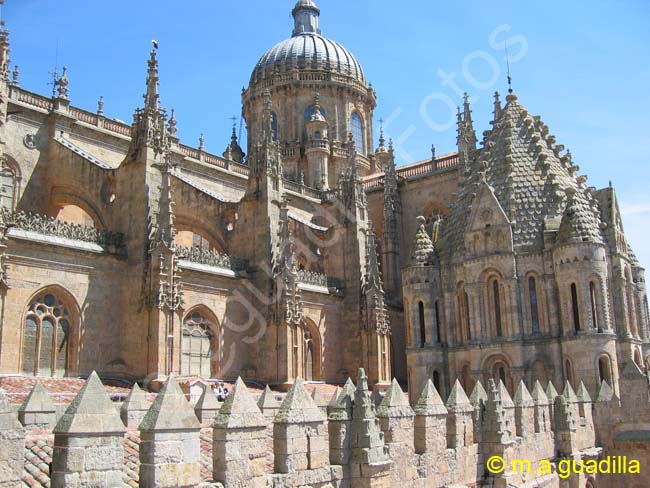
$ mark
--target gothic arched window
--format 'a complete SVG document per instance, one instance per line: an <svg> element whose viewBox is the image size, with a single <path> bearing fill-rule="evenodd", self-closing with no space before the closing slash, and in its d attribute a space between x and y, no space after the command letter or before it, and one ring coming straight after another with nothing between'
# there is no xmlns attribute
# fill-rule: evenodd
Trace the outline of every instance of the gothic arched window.
<svg viewBox="0 0 650 488"><path fill-rule="evenodd" d="M355 143L356 149L360 154L365 154L365 150L364 131L363 122L361 116L357 112L353 112L350 119L350 130Z"/></svg>
<svg viewBox="0 0 650 488"><path fill-rule="evenodd" d="M575 283L572 283L570 287L573 318L573 322L575 331L577 332L581 330L580 318L579 305L578 300L577 287Z"/></svg>
<svg viewBox="0 0 650 488"><path fill-rule="evenodd" d="M211 362L213 351L212 345L213 339L212 330L214 326L205 316L201 311L195 310L187 315L183 322L182 331L181 354L181 376L201 376L205 378L211 378Z"/></svg>
<svg viewBox="0 0 650 488"><path fill-rule="evenodd" d="M55 292L47 291L36 297L31 303L26 315L23 342L23 353L22 368L23 374L39 376L65 376L69 368L68 355L72 320L71 311Z"/></svg>

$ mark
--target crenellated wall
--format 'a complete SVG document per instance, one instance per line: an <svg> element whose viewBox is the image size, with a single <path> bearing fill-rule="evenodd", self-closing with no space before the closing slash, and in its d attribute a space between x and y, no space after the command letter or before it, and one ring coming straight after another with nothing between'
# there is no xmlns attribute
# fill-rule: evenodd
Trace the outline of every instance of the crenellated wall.
<svg viewBox="0 0 650 488"><path fill-rule="evenodd" d="M119 480L157 487L222 485L226 487L390 487L496 486L595 487L641 486L641 478L571 474L568 478L544 471L544 465L556 469L559 462L603 459L605 455L626 455L648 465L650 418L647 380L632 362L621 376L621 386L637 393L621 402L605 382L593 402L582 382L576 393L568 382L560 395L550 383L546 393L538 381L531 394L522 381L512 397L503 383L490 380L486 390L479 381L469 398L457 380L445 403L429 380L412 407L397 381L392 382L384 397L370 394L364 369L359 369L356 386L350 379L327 405L311 397L301 379L296 381L280 406L267 390L257 403L243 382L238 379L225 403L217 403L208 389L193 410L172 375L151 405L137 385L119 413L94 373L54 426L55 407L39 383L19 411L20 425L12 407L0 396L0 452L12 455L0 458L0 487L19 486L24 460L18 454L34 435L52 434L51 486L90 486L98 479L103 486L113 486ZM486 466L493 455L501 457L507 468L499 475L488 474ZM134 465L121 453L134 449L139 452L139 462ZM513 469L519 459L530 463L530 470Z"/></svg>

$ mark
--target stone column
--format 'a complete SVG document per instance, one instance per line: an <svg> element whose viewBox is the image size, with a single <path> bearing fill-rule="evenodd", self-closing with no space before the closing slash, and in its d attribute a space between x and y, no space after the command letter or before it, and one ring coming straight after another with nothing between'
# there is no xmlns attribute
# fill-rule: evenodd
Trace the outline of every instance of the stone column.
<svg viewBox="0 0 650 488"><path fill-rule="evenodd" d="M518 474L509 470L516 455L515 448L516 444L515 421L515 406L502 381L497 386L491 378L488 384L488 399L486 407L482 450L486 460L493 456L499 456L504 459L506 470L499 474L490 474L492 481L492 486L503 488L511 486L510 482L517 478Z"/></svg>
<svg viewBox="0 0 650 488"><path fill-rule="evenodd" d="M267 462L272 455L267 442L267 425L269 421L262 413L240 377L238 378L232 390L214 420L213 429L213 477L215 481L220 481L226 486L264 486Z"/></svg>
<svg viewBox="0 0 650 488"><path fill-rule="evenodd" d="M349 377L343 388L337 397L328 407L328 426L330 463L333 465L347 465L350 457L350 449L351 429L353 410L352 411L355 391L355 386Z"/></svg>
<svg viewBox="0 0 650 488"><path fill-rule="evenodd" d="M536 381L533 389L532 396L534 403L534 427L535 433L546 433L551 431L550 406L550 402L538 379Z"/></svg>
<svg viewBox="0 0 650 488"><path fill-rule="evenodd" d="M25 448L25 442L24 429L16 417L4 394L0 390L0 488L17 488L22 487L22 480L24 464Z"/></svg>
<svg viewBox="0 0 650 488"><path fill-rule="evenodd" d="M467 446L473 444L473 423L472 418L473 408L469 400L460 383L457 378L448 399L446 405L449 414L447 418L447 444L449 448L455 449Z"/></svg>
<svg viewBox="0 0 650 488"><path fill-rule="evenodd" d="M354 400L351 444L350 472L352 488L388 488L390 484L389 471L392 464L385 445L383 436L376 419L368 389L367 377L363 368L359 368Z"/></svg>
<svg viewBox="0 0 650 488"><path fill-rule="evenodd" d="M577 430L579 418L578 404L578 400L569 382L566 382L565 388L563 394L556 397L554 403L555 407L554 410L555 430L556 448L559 455L569 457L578 451L578 445Z"/></svg>
<svg viewBox="0 0 650 488"><path fill-rule="evenodd" d="M51 477L51 488L75 486L123 486L124 450L123 446L125 429L115 406L108 396L97 374L93 372L54 428L54 444Z"/></svg>
<svg viewBox="0 0 650 488"><path fill-rule="evenodd" d="M430 379L429 379L426 384L419 399L416 404L414 411L415 415L414 430L414 446L416 454L429 454L438 455L445 452L447 445L446 441L447 415L447 410L438 392Z"/></svg>
<svg viewBox="0 0 650 488"><path fill-rule="evenodd" d="M210 385L206 385L200 397L194 407L195 414L202 425L210 425L218 413L223 404L223 403L218 400Z"/></svg>
<svg viewBox="0 0 650 488"><path fill-rule="evenodd" d="M390 458L396 463L391 473L391 477L393 484L410 481L417 476L415 469L411 462L414 456L414 413L408 401L397 381L394 378L382 402L377 409L377 415L384 437Z"/></svg>
<svg viewBox="0 0 650 488"><path fill-rule="evenodd" d="M150 404L141 388L140 388L136 382L133 386L131 391L123 403L120 410L120 415L124 425L128 428L137 428L140 424L150 407Z"/></svg>
<svg viewBox="0 0 650 488"><path fill-rule="evenodd" d="M328 465L329 451L325 421L325 416L309 395L303 384L303 380L297 377L293 386L286 396L274 420L274 433L273 437L275 473L291 473L322 468Z"/></svg>
<svg viewBox="0 0 650 488"><path fill-rule="evenodd" d="M166 383L147 412L140 426L140 458L139 481L140 487L170 488L180 486L194 486L200 484L200 425L191 406L176 381L174 376L170 375Z"/></svg>
<svg viewBox="0 0 650 488"><path fill-rule="evenodd" d="M488 399L487 393L479 380L478 379L470 396L470 402L473 408L472 418L473 422L473 440L480 445L482 436L482 428L485 406Z"/></svg>
<svg viewBox="0 0 650 488"><path fill-rule="evenodd" d="M28 397L18 410L18 418L22 424L27 429L38 429L50 431L53 427L56 421L56 408L45 389L39 381L34 386Z"/></svg>
<svg viewBox="0 0 650 488"><path fill-rule="evenodd" d="M515 394L514 401L514 411L515 417L516 435L523 438L525 442L528 442L532 437L535 431L534 427L535 423L535 408L533 399L523 381L521 380Z"/></svg>

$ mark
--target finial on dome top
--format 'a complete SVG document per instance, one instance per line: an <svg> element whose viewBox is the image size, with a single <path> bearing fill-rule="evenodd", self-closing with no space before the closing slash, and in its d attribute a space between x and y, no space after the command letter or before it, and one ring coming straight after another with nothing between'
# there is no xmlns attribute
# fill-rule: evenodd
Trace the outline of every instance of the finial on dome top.
<svg viewBox="0 0 650 488"><path fill-rule="evenodd" d="M292 36L296 36L307 33L321 34L319 27L319 19L320 11L313 0L298 0L292 11L295 26L293 31Z"/></svg>

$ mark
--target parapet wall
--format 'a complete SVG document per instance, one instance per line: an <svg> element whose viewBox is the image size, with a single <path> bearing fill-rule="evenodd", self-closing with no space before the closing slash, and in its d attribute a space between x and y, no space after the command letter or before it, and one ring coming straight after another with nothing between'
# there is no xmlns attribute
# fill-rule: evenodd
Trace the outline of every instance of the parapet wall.
<svg viewBox="0 0 650 488"><path fill-rule="evenodd" d="M0 401L0 487L22 486L25 444L35 432L47 438L53 454L49 472L52 487L135 485L146 487L202 486L251 487L441 487L445 486L554 487L588 487L633 486L636 479L628 476L628 484L617 484L616 478L582 473L549 473L545 468L556 468L559 462L594 460L606 453L648 453L649 440L642 440L650 423L647 381L638 369L622 375L635 389L636 424L631 423L631 409L603 385L594 403L582 383L576 392L568 382L560 395L550 383L545 390L536 382L531 393L522 382L512 398L502 383L477 384L469 397L457 381L445 403L429 380L413 407L395 380L380 401L368 391L366 374L361 368L355 385L350 379L327 405L310 397L301 379L297 380L280 405L267 390L257 403L240 379L225 402L220 404L208 389L193 409L172 376L151 405L136 385L119 413L94 372L60 419L56 420L56 409L39 383L16 415L3 396ZM524 469L515 469L517 460L531 464Z"/></svg>

